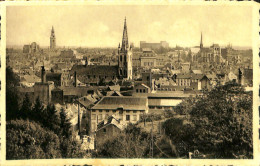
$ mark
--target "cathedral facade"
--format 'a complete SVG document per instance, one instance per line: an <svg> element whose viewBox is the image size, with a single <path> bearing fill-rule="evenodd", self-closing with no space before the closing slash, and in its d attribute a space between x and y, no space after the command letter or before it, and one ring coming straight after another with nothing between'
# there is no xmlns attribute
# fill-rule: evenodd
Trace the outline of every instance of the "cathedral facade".
<svg viewBox="0 0 260 166"><path fill-rule="evenodd" d="M202 35L201 33L200 50L197 54L192 57L192 61L195 62L202 63L200 62L213 63L220 63L224 61L224 59L222 57L221 53L221 49L219 45L217 44L213 44L212 46L208 47L203 47Z"/></svg>

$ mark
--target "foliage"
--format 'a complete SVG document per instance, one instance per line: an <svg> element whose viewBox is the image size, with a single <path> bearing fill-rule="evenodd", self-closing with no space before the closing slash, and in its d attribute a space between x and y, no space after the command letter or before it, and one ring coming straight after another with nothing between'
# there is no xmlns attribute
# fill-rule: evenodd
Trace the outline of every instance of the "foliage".
<svg viewBox="0 0 260 166"><path fill-rule="evenodd" d="M170 136L175 145L183 141L183 145L187 148L186 154L190 151L198 149L201 152L209 155L213 158L252 158L253 154L252 129L252 93L244 91L243 87L235 83L227 83L226 85L217 87L201 96L196 99L189 99L179 105L176 110L183 112L189 116L186 120L190 126L185 125L184 121L173 119L165 122L164 126L166 135Z"/></svg>
<svg viewBox="0 0 260 166"><path fill-rule="evenodd" d="M7 134L6 135L6 141L7 159L22 159L43 158L47 158L45 159L54 158L60 158L61 154L59 148L59 144L60 144L58 136L53 132L43 128L39 125L37 123L23 120L12 120L8 122L7 121L6 130Z"/></svg>
<svg viewBox="0 0 260 166"><path fill-rule="evenodd" d="M178 118L172 118L167 120L163 123L162 128L164 128L166 134L170 139L173 143L176 148L176 155L179 156L187 156L188 154L188 152L193 151L192 146L193 142L192 141L194 137L193 133L195 132L194 129L194 128L191 124L187 123L182 119Z"/></svg>
<svg viewBox="0 0 260 166"><path fill-rule="evenodd" d="M61 150L62 158L83 158L86 154L86 152L81 149L81 144L74 139L75 138L69 137L70 138L63 137L61 140L60 148Z"/></svg>
<svg viewBox="0 0 260 166"><path fill-rule="evenodd" d="M69 119L67 119L65 111L63 109L59 114L54 106L55 105L50 105L44 106L38 97L33 105L26 94L25 97L20 108L18 102L18 95L17 87L19 83L18 77L13 73L11 68L8 67L6 70L7 75L6 96L6 112L7 126L6 130L7 140L6 149L7 159L28 159L51 158L69 158L76 157L80 158L86 155L86 153L80 149L80 143L75 140L72 136L71 125Z"/></svg>
<svg viewBox="0 0 260 166"><path fill-rule="evenodd" d="M144 157L148 154L147 153L149 147L148 134L144 132L141 131L141 129L133 125L129 125L124 131L115 137L110 139L108 139L103 143L101 145L97 145L97 150L96 157L108 158L112 157L113 158L139 158Z"/></svg>
<svg viewBox="0 0 260 166"><path fill-rule="evenodd" d="M62 108L60 112L60 125L61 133L65 138L69 138L72 133L71 129L71 125L69 121L69 119L67 119L66 114L64 109Z"/></svg>
<svg viewBox="0 0 260 166"><path fill-rule="evenodd" d="M19 77L14 73L10 67L7 67L6 70L6 120L8 120L16 118L17 115L19 110L18 99L18 91L16 87L19 85Z"/></svg>

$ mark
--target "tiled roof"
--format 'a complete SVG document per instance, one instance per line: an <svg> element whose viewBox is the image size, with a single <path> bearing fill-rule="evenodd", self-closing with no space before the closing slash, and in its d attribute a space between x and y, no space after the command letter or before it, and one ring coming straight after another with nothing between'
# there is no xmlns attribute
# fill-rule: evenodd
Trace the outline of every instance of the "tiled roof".
<svg viewBox="0 0 260 166"><path fill-rule="evenodd" d="M89 105L93 104L98 100L91 95L86 95L88 96L84 96L80 98L79 99L79 103L86 107L91 106Z"/></svg>
<svg viewBox="0 0 260 166"><path fill-rule="evenodd" d="M86 87L62 87L60 88L64 91L64 95L66 96L70 95L75 96L84 96L88 94L87 91L92 88Z"/></svg>
<svg viewBox="0 0 260 166"><path fill-rule="evenodd" d="M147 99L146 97L142 97L124 96L106 96L102 98L96 105L91 108L94 109L107 109L114 110L119 108L123 108L125 110L146 110Z"/></svg>
<svg viewBox="0 0 260 166"><path fill-rule="evenodd" d="M114 116L112 115L108 117L107 120L104 120L99 123L97 127L97 131L100 130L105 127L109 125L113 125L120 129L121 130L123 130L126 126L127 125L121 122L123 121L121 121Z"/></svg>
<svg viewBox="0 0 260 166"><path fill-rule="evenodd" d="M177 79L190 79L199 80L201 79L206 75L202 74L196 74L192 73L188 73L186 74L179 74L177 75Z"/></svg>
<svg viewBox="0 0 260 166"><path fill-rule="evenodd" d="M31 83L40 82L41 80L38 76L34 75L24 75L22 79L22 81L27 81L25 82Z"/></svg>
<svg viewBox="0 0 260 166"><path fill-rule="evenodd" d="M83 75L98 75L113 76L117 76L118 74L118 67L116 66L97 65L91 65L87 66L83 65L74 65L71 70L70 74L73 74L75 70L78 73L76 74Z"/></svg>

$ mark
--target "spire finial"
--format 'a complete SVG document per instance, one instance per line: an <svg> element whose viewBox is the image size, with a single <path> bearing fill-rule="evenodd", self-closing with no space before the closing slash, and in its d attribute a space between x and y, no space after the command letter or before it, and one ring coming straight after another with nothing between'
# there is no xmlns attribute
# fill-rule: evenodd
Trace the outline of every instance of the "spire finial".
<svg viewBox="0 0 260 166"><path fill-rule="evenodd" d="M128 49L128 40L127 29L126 20L126 16L125 18L124 27L122 41L122 46L121 44L122 48L126 49L127 47Z"/></svg>
<svg viewBox="0 0 260 166"><path fill-rule="evenodd" d="M201 30L201 36L200 47L202 50L203 46L203 43L202 32Z"/></svg>

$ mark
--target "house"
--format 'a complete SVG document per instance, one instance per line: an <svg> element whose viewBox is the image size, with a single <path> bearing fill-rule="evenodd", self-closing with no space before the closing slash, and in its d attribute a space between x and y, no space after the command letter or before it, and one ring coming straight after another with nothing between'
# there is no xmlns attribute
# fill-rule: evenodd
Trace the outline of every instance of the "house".
<svg viewBox="0 0 260 166"><path fill-rule="evenodd" d="M148 113L148 102L147 97L143 97L123 96L104 96L103 98L90 109L91 115L91 132L95 132L97 129L97 124L99 123L108 117L112 115L113 115L122 121L128 123L135 123L140 120L140 115Z"/></svg>
<svg viewBox="0 0 260 166"><path fill-rule="evenodd" d="M107 140L117 136L127 125L122 121L114 116L113 114L106 119L100 122L97 127L96 134L96 138L97 144L101 144Z"/></svg>
<svg viewBox="0 0 260 166"><path fill-rule="evenodd" d="M144 84L140 84L134 87L134 93L151 93L151 88Z"/></svg>
<svg viewBox="0 0 260 166"><path fill-rule="evenodd" d="M20 82L22 86L29 87L33 87L35 83L35 82L39 82L42 80L40 78L35 75L24 75L21 79L21 81Z"/></svg>
<svg viewBox="0 0 260 166"><path fill-rule="evenodd" d="M206 75L200 74L186 73L188 74L178 74L176 77L176 82L177 86L178 86L183 89L188 88L192 88L190 89L197 90L208 89L210 88L210 84L209 80Z"/></svg>

